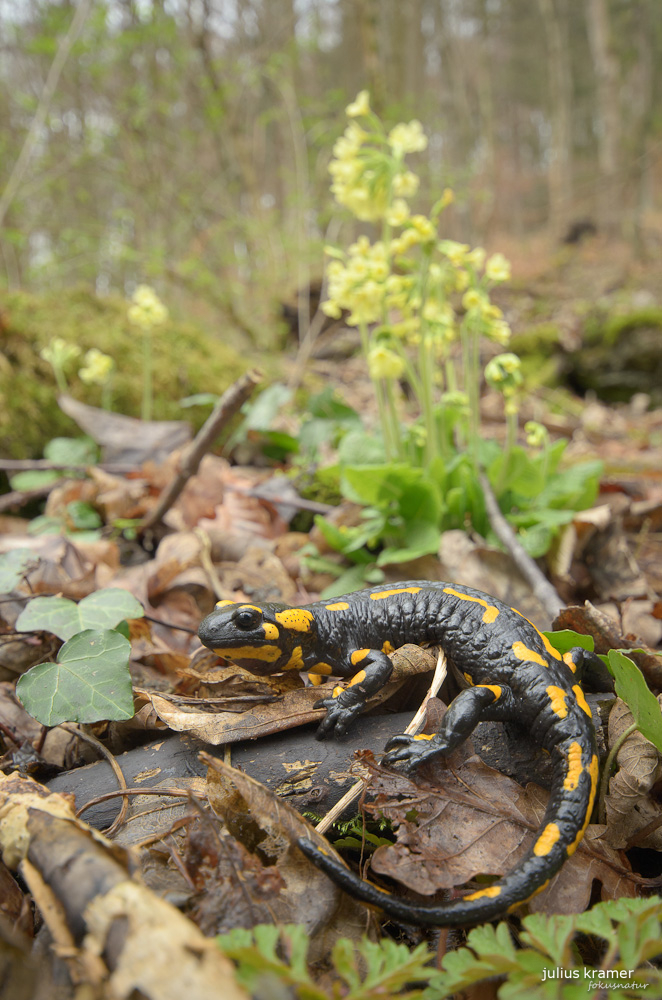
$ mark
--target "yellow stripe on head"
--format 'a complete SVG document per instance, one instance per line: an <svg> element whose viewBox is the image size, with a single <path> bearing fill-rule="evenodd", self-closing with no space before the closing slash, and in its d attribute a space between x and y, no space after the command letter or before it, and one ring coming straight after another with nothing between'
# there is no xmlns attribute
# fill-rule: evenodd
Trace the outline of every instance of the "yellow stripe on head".
<svg viewBox="0 0 662 1000"><path fill-rule="evenodd" d="M262 646L250 646L214 648L214 652L221 656L225 657L234 661L244 659L252 659L263 660L269 662L275 662L282 655L282 651L279 647L271 645L266 645Z"/></svg>
<svg viewBox="0 0 662 1000"><path fill-rule="evenodd" d="M314 618L313 613L306 609L300 608L295 608L275 613L276 620L282 625L290 630L305 632L309 632Z"/></svg>
<svg viewBox="0 0 662 1000"><path fill-rule="evenodd" d="M233 605L238 603L232 600L225 599L225 600L218 601L215 605L216 608L221 608Z"/></svg>

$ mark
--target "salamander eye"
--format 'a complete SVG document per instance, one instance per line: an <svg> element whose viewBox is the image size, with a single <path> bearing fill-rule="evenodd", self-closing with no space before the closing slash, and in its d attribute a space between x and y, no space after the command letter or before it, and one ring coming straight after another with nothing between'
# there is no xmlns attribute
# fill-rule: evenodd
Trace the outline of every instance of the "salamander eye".
<svg viewBox="0 0 662 1000"><path fill-rule="evenodd" d="M239 629L247 631L253 630L261 624L262 618L261 612L256 609L244 609L237 612L233 617L233 622Z"/></svg>

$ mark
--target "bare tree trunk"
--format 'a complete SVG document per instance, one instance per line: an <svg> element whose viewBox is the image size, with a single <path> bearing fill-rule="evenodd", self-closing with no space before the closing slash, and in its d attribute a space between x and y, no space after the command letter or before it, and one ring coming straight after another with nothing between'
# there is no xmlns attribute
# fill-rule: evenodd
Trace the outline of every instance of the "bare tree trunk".
<svg viewBox="0 0 662 1000"><path fill-rule="evenodd" d="M620 200L618 188L619 146L621 135L619 96L619 66L613 47L610 21L609 0L586 0L586 11L588 34L596 74L596 111L598 139L598 165L599 171L597 197L598 217L601 228L609 234L618 233L620 226Z"/></svg>
<svg viewBox="0 0 662 1000"><path fill-rule="evenodd" d="M560 237L567 227L572 207L572 152L571 111L572 85L567 26L568 11L565 0L537 0L544 24L547 47L551 134L549 154L548 179L549 208L548 213L549 226L555 238Z"/></svg>
<svg viewBox="0 0 662 1000"><path fill-rule="evenodd" d="M643 219L651 200L651 160L648 147L653 121L654 107L655 63L653 47L653 8L650 0L638 0L633 12L636 20L634 35L637 56L631 74L632 109L634 118L631 165L631 186L634 193L634 203L632 207L632 240L636 255L643 259L646 254L646 246Z"/></svg>
<svg viewBox="0 0 662 1000"><path fill-rule="evenodd" d="M360 29L360 36L366 82L371 94L371 104L379 114L385 106L387 89L383 64L380 58L379 35L379 0L356 0Z"/></svg>

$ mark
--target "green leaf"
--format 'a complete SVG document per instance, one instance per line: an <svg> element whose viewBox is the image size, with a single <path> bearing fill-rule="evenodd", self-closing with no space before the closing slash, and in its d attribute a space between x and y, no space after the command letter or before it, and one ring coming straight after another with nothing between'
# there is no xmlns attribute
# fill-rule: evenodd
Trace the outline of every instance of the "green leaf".
<svg viewBox="0 0 662 1000"><path fill-rule="evenodd" d="M94 464L98 458L98 449L94 441L88 437L71 438L59 437L51 440L44 448L44 457L50 461L64 466L89 465Z"/></svg>
<svg viewBox="0 0 662 1000"><path fill-rule="evenodd" d="M178 404L183 408L189 408L195 406L210 406L208 405L214 406L218 401L219 397L215 394L206 392L202 392L180 399Z"/></svg>
<svg viewBox="0 0 662 1000"><path fill-rule="evenodd" d="M56 470L45 470L29 470L16 473L8 478L13 491L26 492L39 489L62 478L64 472Z"/></svg>
<svg viewBox="0 0 662 1000"><path fill-rule="evenodd" d="M0 593L6 594L10 592L18 585L25 574L30 564L36 564L38 557L28 548L17 548L0 556Z"/></svg>
<svg viewBox="0 0 662 1000"><path fill-rule="evenodd" d="M65 721L87 723L103 720L122 720L132 718L134 711L131 678L127 668L130 654L130 643L115 630L87 630L77 634L62 646L56 663L43 663L32 668L19 679L16 690L18 696L27 711L44 726L55 726Z"/></svg>
<svg viewBox="0 0 662 1000"><path fill-rule="evenodd" d="M365 466L380 465L384 463L385 455L383 444L380 439L361 430L354 430L346 434L340 443L338 451L338 459L341 466Z"/></svg>
<svg viewBox="0 0 662 1000"><path fill-rule="evenodd" d="M608 666L615 680L616 693L628 706L641 733L662 753L662 714L659 704L647 685L642 673L635 663L618 650L610 650L608 654Z"/></svg>
<svg viewBox="0 0 662 1000"><path fill-rule="evenodd" d="M122 620L143 617L144 610L139 602L127 591L117 588L108 588L97 591L82 600L77 604L65 598L57 597L37 597L30 602L18 618L15 626L18 631L49 631L65 641L85 629L114 629Z"/></svg>
<svg viewBox="0 0 662 1000"><path fill-rule="evenodd" d="M594 651L594 640L592 636L579 633L568 629L563 630L551 631L543 633L558 652L562 655L571 649L576 647L580 647L589 651Z"/></svg>
<svg viewBox="0 0 662 1000"><path fill-rule="evenodd" d="M72 501L66 505L67 514L74 528L78 530L92 530L98 528L102 525L102 519L98 513L91 504L83 501Z"/></svg>
<svg viewBox="0 0 662 1000"><path fill-rule="evenodd" d="M523 924L527 930L522 933L522 940L550 957L554 966L570 965L571 957L570 947L575 930L575 921L573 917L557 914L546 917L539 914L533 914L524 919Z"/></svg>

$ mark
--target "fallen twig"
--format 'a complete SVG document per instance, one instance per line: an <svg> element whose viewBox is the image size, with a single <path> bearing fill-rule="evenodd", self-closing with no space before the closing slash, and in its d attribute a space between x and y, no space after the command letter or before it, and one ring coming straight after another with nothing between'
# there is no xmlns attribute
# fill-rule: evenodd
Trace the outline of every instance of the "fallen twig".
<svg viewBox="0 0 662 1000"><path fill-rule="evenodd" d="M485 475L480 475L480 482L484 495L486 508L492 529L511 556L518 569L529 584L536 599L541 603L552 621L566 605L554 587L547 579L521 544L500 510L495 496Z"/></svg>
<svg viewBox="0 0 662 1000"><path fill-rule="evenodd" d="M178 498L190 478L195 475L202 459L221 430L249 397L262 379L261 373L256 370L250 370L227 389L218 402L212 413L194 439L183 449L179 462L179 474L162 493L156 505L143 519L139 528L141 533L159 523Z"/></svg>

